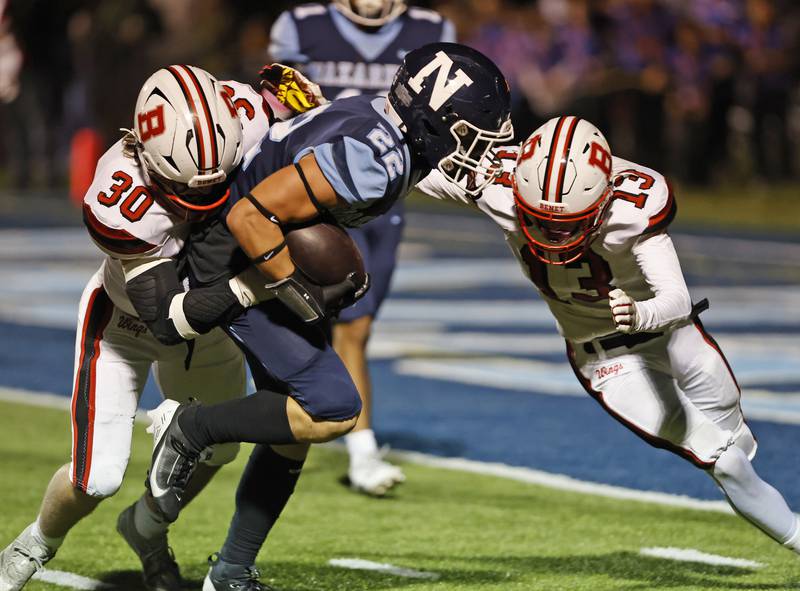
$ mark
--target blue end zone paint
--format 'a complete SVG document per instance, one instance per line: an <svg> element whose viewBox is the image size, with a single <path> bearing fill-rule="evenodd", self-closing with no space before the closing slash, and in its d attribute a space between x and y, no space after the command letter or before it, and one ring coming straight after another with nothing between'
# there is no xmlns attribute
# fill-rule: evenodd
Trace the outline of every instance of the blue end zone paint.
<svg viewBox="0 0 800 591"><path fill-rule="evenodd" d="M398 448L525 466L598 482L717 499L721 497L707 476L666 451L654 450L612 419L590 397L558 396L522 391L458 383L455 376L431 380L395 372L396 352L372 364L375 389L375 422L380 438ZM563 344L555 334L553 321L531 287L521 278L497 232L471 217L412 214L408 232L429 258L413 260L401 268L397 289L385 308L375 341L382 346L395 345L403 329L412 345L415 338L430 344L439 358L455 355L476 367L493 371L486 359L497 356L517 362L527 360L565 365ZM800 331L800 316L790 277L797 276L800 257L781 257L788 271L783 282L775 274L776 266L723 260L726 248L716 244L720 257L710 256L704 247L685 250L684 269L691 285L720 286L704 319L712 334L733 345L726 353L748 389L763 389L775 396L763 404L774 405L777 414L789 409L780 393L800 393L800 373L793 364L797 336ZM45 326L72 326L80 292L97 254L78 227L74 235L49 231L0 236L6 254L0 257L0 271L7 288L0 296L2 318L19 321L23 317ZM45 328L0 322L0 385L70 395L75 334L73 328ZM761 445L755 463L759 473L783 492L794 509L800 509L800 484L795 447L800 435L800 426L749 421ZM528 337L539 344L520 352L506 343L499 349L452 351L465 332L487 339ZM767 285L783 285L783 291L771 288L747 296L727 295L726 286L762 288ZM151 409L160 398L151 380L140 403ZM493 311L497 299L507 303L494 320L485 310ZM80 240L86 243L86 251L58 248ZM465 275L476 282L461 287L452 283ZM545 379L533 377L534 387L544 388ZM53 252L59 255L60 266L52 267ZM568 368L554 369L568 379ZM488 258L505 261L502 268ZM427 311L422 322L414 316ZM478 304L465 313L465 304ZM726 276L717 274L724 264Z"/></svg>
<svg viewBox="0 0 800 591"><path fill-rule="evenodd" d="M612 419L588 396L579 398L517 393L396 375L391 371L391 362L382 361L372 364L375 390L374 418L379 438L397 448L530 467L583 479L645 490L655 490L709 499L721 499L720 494L710 478L683 460L664 450L655 450ZM800 429L795 426L748 422L759 440L759 450L755 465L760 474L783 492L792 507L800 508L800 474L796 469L796 454L788 451L794 449Z"/></svg>
<svg viewBox="0 0 800 591"><path fill-rule="evenodd" d="M0 385L10 387L52 393L70 397L72 392L75 331L71 330L19 325L0 321ZM158 405L161 397L151 377L139 404L144 408L152 408Z"/></svg>

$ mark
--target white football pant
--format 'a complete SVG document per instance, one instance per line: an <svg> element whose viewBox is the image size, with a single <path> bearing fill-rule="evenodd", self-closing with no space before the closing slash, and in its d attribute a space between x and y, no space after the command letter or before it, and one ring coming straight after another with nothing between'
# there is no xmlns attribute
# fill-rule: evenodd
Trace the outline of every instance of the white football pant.
<svg viewBox="0 0 800 591"><path fill-rule="evenodd" d="M139 319L123 312L112 303L102 284L102 274L98 271L88 283L80 301L75 353L75 373L71 406L72 426L72 451L70 478L75 487L91 496L106 497L114 494L120 486L130 457L132 433L137 404L152 366L155 379L164 396L182 402L192 397L208 404L244 396L246 392L246 375L243 357L236 345L218 328L195 339L188 370L186 366L189 348L186 343L168 347L159 343ZM207 463L221 465L235 459L239 444L226 444L215 448Z"/></svg>

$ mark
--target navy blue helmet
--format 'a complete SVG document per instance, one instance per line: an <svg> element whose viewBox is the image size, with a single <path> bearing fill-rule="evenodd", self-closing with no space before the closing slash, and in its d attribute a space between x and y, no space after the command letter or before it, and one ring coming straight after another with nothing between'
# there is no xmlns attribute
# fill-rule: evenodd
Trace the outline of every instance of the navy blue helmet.
<svg viewBox="0 0 800 591"><path fill-rule="evenodd" d="M500 162L489 152L495 144L512 141L513 129L510 117L510 94L508 84L502 73L490 59L470 47L452 43L432 43L408 53L396 74L388 96L390 106L402 123L401 127L413 152L424 159L430 167L438 170L473 195L480 193L501 171Z"/></svg>

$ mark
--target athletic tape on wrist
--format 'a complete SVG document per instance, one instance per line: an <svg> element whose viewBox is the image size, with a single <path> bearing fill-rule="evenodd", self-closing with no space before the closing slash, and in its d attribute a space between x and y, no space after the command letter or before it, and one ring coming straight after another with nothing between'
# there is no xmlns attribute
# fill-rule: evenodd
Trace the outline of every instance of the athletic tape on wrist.
<svg viewBox="0 0 800 591"><path fill-rule="evenodd" d="M193 339L200 335L191 325L185 315L183 308L183 301L188 292L184 292L177 295L171 300L169 310L168 316L173 322L177 331L183 339Z"/></svg>

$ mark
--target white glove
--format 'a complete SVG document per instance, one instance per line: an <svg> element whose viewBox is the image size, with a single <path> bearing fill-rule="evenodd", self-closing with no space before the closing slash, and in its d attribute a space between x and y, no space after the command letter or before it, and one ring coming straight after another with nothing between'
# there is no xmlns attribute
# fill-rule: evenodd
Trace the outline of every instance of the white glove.
<svg viewBox="0 0 800 591"><path fill-rule="evenodd" d="M621 289L617 288L609 292L609 303L616 330L623 333L632 333L636 331L637 318L636 302Z"/></svg>
<svg viewBox="0 0 800 591"><path fill-rule="evenodd" d="M229 284L231 289L241 304L246 308L256 305L261 302L276 297L276 292L275 285L269 284L267 278L254 266L250 266L244 271L229 280Z"/></svg>

